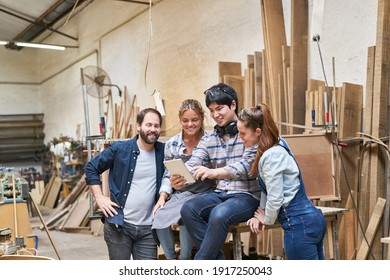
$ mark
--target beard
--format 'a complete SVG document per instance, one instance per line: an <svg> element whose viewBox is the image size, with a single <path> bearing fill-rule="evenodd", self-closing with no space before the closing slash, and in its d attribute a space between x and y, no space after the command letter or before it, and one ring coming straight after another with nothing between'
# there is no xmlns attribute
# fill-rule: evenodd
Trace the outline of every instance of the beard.
<svg viewBox="0 0 390 280"><path fill-rule="evenodd" d="M140 136L143 141L148 144L155 144L157 141L160 135L159 133L155 132L145 133L146 132L141 129L140 132ZM155 136L155 137L151 139L149 137L151 136Z"/></svg>

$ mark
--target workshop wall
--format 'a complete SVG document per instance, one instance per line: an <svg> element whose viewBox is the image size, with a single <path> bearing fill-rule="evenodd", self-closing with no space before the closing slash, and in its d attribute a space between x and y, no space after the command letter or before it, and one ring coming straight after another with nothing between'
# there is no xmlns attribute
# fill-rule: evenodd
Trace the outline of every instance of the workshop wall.
<svg viewBox="0 0 390 280"><path fill-rule="evenodd" d="M14 114L37 113L41 113L43 109L42 108L40 89L38 84L37 67L37 59L36 55L26 54L14 51L10 51L2 47L0 50L0 114Z"/></svg>
<svg viewBox="0 0 390 280"><path fill-rule="evenodd" d="M155 105L151 95L154 89L160 89L166 112L163 129L167 135L172 135L180 129L177 117L177 111L181 101L187 98L196 98L204 104L203 90L218 82L218 61L228 61L241 62L245 69L247 55L264 49L259 0L172 0L154 1L151 15L152 25L152 36L149 43L149 12L147 6L130 4L122 1L99 0L93 2L69 21L60 31L70 34L78 34L78 43L54 34L47 38L44 42L71 45L79 44L79 48L59 52L36 50L25 50L17 52L0 48L0 106L1 114L32 113L44 113L46 142L61 134L76 138L77 125L84 127L85 120L79 68L89 65L98 65L108 73L112 83L128 90L130 96L137 95L137 104L141 109ZM353 0L326 0L323 28L320 43L328 81L333 86L332 67L332 56L336 61L336 83L349 82L365 85L367 47L375 44L377 1ZM98 134L99 116L106 110L104 101L88 97L91 134ZM309 78L324 80L316 44L310 43ZM287 42L289 43L290 1L283 0L285 15ZM112 88L114 102L120 102L116 89ZM208 117L207 123L212 126L212 121ZM313 0L309 0L311 10ZM7 84L14 81L19 83Z"/></svg>

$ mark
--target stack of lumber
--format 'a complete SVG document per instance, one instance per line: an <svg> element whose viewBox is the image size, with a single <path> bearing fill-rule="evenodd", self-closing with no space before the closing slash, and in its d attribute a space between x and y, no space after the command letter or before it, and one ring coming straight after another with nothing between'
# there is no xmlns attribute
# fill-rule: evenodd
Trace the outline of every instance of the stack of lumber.
<svg viewBox="0 0 390 280"><path fill-rule="evenodd" d="M367 241L363 234L370 231L373 236L372 244L368 247L363 247L363 250L372 252L369 254L358 254L360 258L381 259L390 257L388 246L384 246L380 241L381 237L385 237L389 236L390 190L389 176L386 177L386 167L388 174L389 158L388 150L389 146L389 91L390 59L389 55L390 47L388 40L390 33L390 1L386 0L378 0L376 45L368 48L366 94L366 100L363 131L364 135L370 137L364 137L363 151L363 155L361 159L360 189L356 200L359 207L358 216L364 228L357 227L358 235L357 240L358 244L362 244ZM372 226L371 219L381 210L377 210L378 204L383 198L388 202L380 204L385 208L382 219L378 219L378 226ZM387 145L382 144L387 140Z"/></svg>
<svg viewBox="0 0 390 280"><path fill-rule="evenodd" d="M388 103L390 58L388 55L390 46L386 40L389 36L390 25L389 12L390 0L378 0L377 46L369 48L366 91L366 106L363 113L363 85L346 82L336 85L329 86L325 81L308 79L308 44L311 40L308 36L308 0L291 0L291 46L287 46L283 14L282 0L260 0L261 7L264 44L264 49L248 56L248 62L243 72L240 62L219 62L219 80L230 85L237 91L239 98L239 109L249 107L262 102L268 104L275 119L280 126L281 135L331 133L331 140L333 144L333 161L331 166L336 184L335 189L335 199L314 201L317 205L347 208L351 209L343 218L340 224L340 255L342 259L368 258L383 259L386 252L379 238L389 236L389 202L383 203L382 198L390 202L390 189L384 168L388 162L388 153L377 143L389 140ZM280 250L271 246L265 254L271 254ZM363 235L366 231L372 236L371 244L367 244L368 239ZM262 239L275 240L275 234ZM378 224L374 226L372 220L374 216ZM385 207L384 212L377 208ZM362 132L369 137L362 137ZM261 248L270 247L263 244Z"/></svg>
<svg viewBox="0 0 390 280"><path fill-rule="evenodd" d="M136 125L136 117L140 110L136 102L136 95L134 95L131 101L126 86L123 93L121 99L120 104L114 104L114 115L112 131L112 139L122 139L131 138L137 134Z"/></svg>
<svg viewBox="0 0 390 280"><path fill-rule="evenodd" d="M48 229L55 230L70 232L87 233L91 234L94 230L91 227L91 222L89 218L90 208L90 191L86 184L85 180L85 176L83 175L71 192L64 200L60 202L45 222ZM96 208L96 205L92 206Z"/></svg>
<svg viewBox="0 0 390 280"><path fill-rule="evenodd" d="M224 82L230 85L237 91L239 98L239 109L253 106L261 102L268 104L276 121L305 126L305 94L307 86L308 29L307 25L308 19L308 5L307 0L292 0L291 46L287 46L283 12L282 1L261 0L261 7L263 26L264 43L265 47L263 51L248 55L247 67L242 76L241 63L235 62L219 62L219 69L220 82ZM303 132L301 128L288 127L282 126L281 130L283 134Z"/></svg>

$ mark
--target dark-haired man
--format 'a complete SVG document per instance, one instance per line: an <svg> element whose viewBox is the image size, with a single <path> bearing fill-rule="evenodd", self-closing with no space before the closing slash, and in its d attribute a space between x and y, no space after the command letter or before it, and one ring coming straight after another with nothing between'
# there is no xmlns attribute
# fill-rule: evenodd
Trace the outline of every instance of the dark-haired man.
<svg viewBox="0 0 390 280"><path fill-rule="evenodd" d="M252 177L248 175L256 154L256 147L245 148L244 144L238 136L237 122L238 100L236 92L228 85L220 83L205 91L205 101L211 116L216 123L214 130L204 135L197 147L193 152L191 159L186 163L196 179L217 179L218 183L214 191L204 194L185 203L180 211L185 225L192 238L197 249L195 259L225 259L224 255L221 249L226 239L230 225L246 221L251 218L259 205L260 193L257 180L257 173ZM180 176L172 176L171 181L172 185L179 186L185 182Z"/></svg>
<svg viewBox="0 0 390 280"><path fill-rule="evenodd" d="M133 260L157 259L157 247L151 231L152 219L152 210L158 198L164 169L163 161L164 157L164 144L158 141L161 129L162 117L158 111L152 108L148 108L141 111L137 116L137 128L138 134L133 139L124 141L116 141L85 165L86 182L90 187L99 208L104 213L104 238L108 248L109 258L113 260L129 260L132 256ZM109 181L110 197L104 196L101 189L100 174L109 169Z"/></svg>

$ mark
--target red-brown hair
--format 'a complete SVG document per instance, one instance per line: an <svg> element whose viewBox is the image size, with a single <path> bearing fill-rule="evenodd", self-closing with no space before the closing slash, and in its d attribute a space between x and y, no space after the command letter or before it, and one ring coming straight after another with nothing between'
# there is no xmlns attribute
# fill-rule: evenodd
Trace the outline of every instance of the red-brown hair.
<svg viewBox="0 0 390 280"><path fill-rule="evenodd" d="M249 174L252 175L257 172L258 168L259 161L264 152L273 146L279 144L279 131L277 126L272 116L268 106L263 103L256 106L247 109L243 109L238 115L238 120L242 122L246 128L250 128L253 132L257 128L261 128L261 133L258 145L258 147L255 159Z"/></svg>

